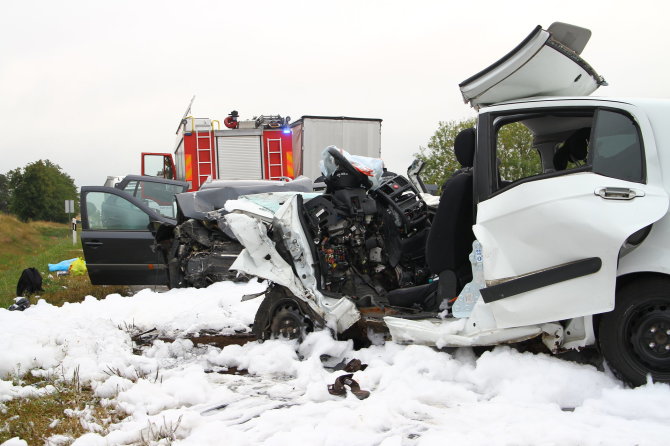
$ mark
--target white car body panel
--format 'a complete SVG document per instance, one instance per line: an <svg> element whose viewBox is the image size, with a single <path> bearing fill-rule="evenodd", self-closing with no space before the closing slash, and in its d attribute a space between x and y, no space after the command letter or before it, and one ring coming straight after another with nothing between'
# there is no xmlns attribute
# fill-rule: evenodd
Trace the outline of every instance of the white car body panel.
<svg viewBox="0 0 670 446"><path fill-rule="evenodd" d="M304 301L332 327L338 332L342 332L358 321L361 317L354 303L344 297L336 299L325 296L318 290L312 267L313 262L309 242L302 231L294 228L302 228L297 214L298 200L295 196L284 203L275 214L273 222L275 226L279 227L283 235L284 243L294 260L294 265L301 276L296 276L291 267L276 250L275 244L267 235L267 227L259 221L258 213L249 206L250 201L244 202L242 213L228 213L225 218L236 237L245 247L230 269L267 279L286 287L298 298ZM247 212L257 216L256 218L243 214ZM231 210L236 207L234 203L230 205Z"/></svg>
<svg viewBox="0 0 670 446"><path fill-rule="evenodd" d="M594 344L596 340L593 325L593 318L590 316L579 318L575 318L570 320L563 331L564 335L559 344L562 349L579 349Z"/></svg>
<svg viewBox="0 0 670 446"><path fill-rule="evenodd" d="M547 30L537 28L518 46L510 53L486 69L463 82L459 85L464 101L476 109L481 106L521 98L536 96L561 96L574 95L587 96L606 83L579 55L590 36L590 30L560 23L555 23ZM578 35L576 39L567 38Z"/></svg>
<svg viewBox="0 0 670 446"><path fill-rule="evenodd" d="M417 344L435 346L439 348L450 347L485 346L508 342L519 342L536 336L542 333L542 329L538 326L530 326L491 330L479 330L469 333L464 332L464 328L468 322L464 319L457 319L445 320L437 319L411 320L385 316L384 320L394 341L403 344Z"/></svg>
<svg viewBox="0 0 670 446"><path fill-rule="evenodd" d="M521 184L478 205L477 223L474 227L475 236L482 243L484 256L484 277L487 282L510 278L589 257L599 257L602 261L602 268L596 273L548 286L490 303L499 327L509 327L546 322L608 311L614 308L614 291L616 282L618 252L628 236L663 217L668 209L668 195L661 188L622 181L588 172L584 172ZM604 200L593 192L603 187L625 187L644 190L645 196L626 201ZM518 227L520 232L507 230Z"/></svg>
<svg viewBox="0 0 670 446"><path fill-rule="evenodd" d="M303 298L307 295L307 291L293 273L291 266L282 258L276 250L273 242L266 235L267 230L261 222L247 215L235 213L225 215L226 220L238 241L245 247L233 264L230 269L265 278L288 288L294 295Z"/></svg>
<svg viewBox="0 0 670 446"><path fill-rule="evenodd" d="M666 191L670 191L670 175L662 175L661 172L670 172L670 151L656 149L670 146L670 126L667 125L670 109L667 101L655 99L624 99L623 102L634 102L637 109L642 109L648 118L640 123L641 129L645 135L645 154L648 166L659 166L661 170L655 169L648 176L648 183L662 185ZM618 272L620 276L638 272L652 272L670 275L670 219L667 214L663 219L654 224L648 237L641 245L621 259ZM650 146L655 149L650 154Z"/></svg>
<svg viewBox="0 0 670 446"><path fill-rule="evenodd" d="M225 204L225 210L230 213L237 212L252 216L261 221L268 222L272 222L274 216L272 212L265 208L241 197L236 200L228 200Z"/></svg>
<svg viewBox="0 0 670 446"><path fill-rule="evenodd" d="M635 183L602 176L591 172L576 173L523 183L502 192L478 204L477 223L473 229L484 250L484 274L487 282L510 278L589 257L600 257L603 267L596 273L581 277L489 303L500 328L540 323L605 312L614 309L616 277L626 271L632 273L634 260L648 249L655 249L646 242L622 259L622 264L618 265L619 250L629 235L664 218L668 209L668 193L663 185L658 153L649 119L640 107L617 100L580 98L575 100L556 98L550 101L538 100L523 104L513 103L486 108L482 112L582 106L597 107L613 107L628 112L638 124L644 139L647 184ZM631 200L605 200L593 193L604 187L620 187L635 190L639 196ZM646 256L650 263L656 263L652 256ZM507 228L522 228L520 233ZM657 224L667 225L664 220Z"/></svg>
<svg viewBox="0 0 670 446"><path fill-rule="evenodd" d="M667 216L653 225L650 233L642 244L620 259L618 270L619 276L640 272L652 272L670 275L670 241L668 235L670 232L670 220Z"/></svg>

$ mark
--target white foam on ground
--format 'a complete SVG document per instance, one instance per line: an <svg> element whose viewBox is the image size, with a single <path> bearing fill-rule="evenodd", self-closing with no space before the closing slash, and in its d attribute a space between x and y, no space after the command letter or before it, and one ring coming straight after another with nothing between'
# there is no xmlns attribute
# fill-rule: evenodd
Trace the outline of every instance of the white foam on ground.
<svg viewBox="0 0 670 446"><path fill-rule="evenodd" d="M161 293L145 290L131 297L111 295L101 301L88 296L83 302L58 308L43 302L19 313L0 309L0 377L0 403L37 394L36 388L11 384L9 375L29 372L70 376L76 372L102 398L126 411L130 415L107 433L91 432L75 440L74 445L129 445L162 430L174 432L174 445L257 445L433 445L455 444L480 445L655 445L667 443L670 433L670 385L650 384L634 389L627 388L612 376L587 365L576 364L543 354L522 353L502 346L477 357L467 348L449 354L421 346L405 346L389 343L355 351L351 343L333 340L326 332L311 333L299 347L295 342L273 341L221 348L197 346L184 338L171 343L156 340L139 355L134 354L128 326L136 332L153 329L170 338L207 329L229 334L248 330L261 298L241 303L241 296L263 290L265 285L254 282L248 284L218 283L206 289L182 289ZM343 372L324 367L323 354L328 365L357 357L370 366L353 377L372 395L361 401L349 393L345 398L330 395L326 388ZM249 376L211 373L232 367L248 370ZM25 445L21 439L11 439L2 446Z"/></svg>

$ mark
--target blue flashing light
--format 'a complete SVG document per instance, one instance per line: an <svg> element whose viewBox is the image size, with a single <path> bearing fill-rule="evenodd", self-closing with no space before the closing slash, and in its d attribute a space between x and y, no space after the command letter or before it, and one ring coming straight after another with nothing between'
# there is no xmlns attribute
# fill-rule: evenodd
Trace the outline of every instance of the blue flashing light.
<svg viewBox="0 0 670 446"><path fill-rule="evenodd" d="M289 134L293 131L289 128L284 128L283 131L284 134Z"/></svg>

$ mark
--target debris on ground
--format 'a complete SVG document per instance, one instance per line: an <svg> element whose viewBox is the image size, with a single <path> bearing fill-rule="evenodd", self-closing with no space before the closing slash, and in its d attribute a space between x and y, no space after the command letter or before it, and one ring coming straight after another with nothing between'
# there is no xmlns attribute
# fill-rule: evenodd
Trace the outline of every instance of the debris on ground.
<svg viewBox="0 0 670 446"><path fill-rule="evenodd" d="M78 258L72 262L68 269L68 273L72 275L73 276L78 276L86 274L87 272L86 262L81 258Z"/></svg>
<svg viewBox="0 0 670 446"><path fill-rule="evenodd" d="M365 399L370 396L370 391L362 390L359 384L353 378L353 374L346 374L340 376L336 379L334 384L328 386L328 392L333 395L340 396L346 396L346 387L349 387L351 393L355 395L359 399Z"/></svg>
<svg viewBox="0 0 670 446"><path fill-rule="evenodd" d="M35 293L39 291L44 291L42 288L42 279L41 275L37 269L33 267L30 267L23 270L17 284L16 296L23 296L27 293L29 295Z"/></svg>
<svg viewBox="0 0 670 446"><path fill-rule="evenodd" d="M8 307L9 312L10 311L23 311L29 307L30 307L30 301L25 297L16 297L13 304Z"/></svg>
<svg viewBox="0 0 670 446"><path fill-rule="evenodd" d="M63 271L68 271L69 268L71 264L77 260L79 258L73 258L71 259L63 260L57 263L53 264L49 263L48 268L50 272Z"/></svg>

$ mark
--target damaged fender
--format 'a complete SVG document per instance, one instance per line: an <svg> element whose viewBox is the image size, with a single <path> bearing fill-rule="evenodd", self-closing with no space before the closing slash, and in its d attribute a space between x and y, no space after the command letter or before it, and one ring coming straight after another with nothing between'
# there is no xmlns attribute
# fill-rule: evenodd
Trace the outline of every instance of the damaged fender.
<svg viewBox="0 0 670 446"><path fill-rule="evenodd" d="M297 297L305 299L306 291L300 282L296 280L290 265L282 258L276 250L274 244L266 235L266 229L263 224L251 217L243 214L232 213L225 216L226 221L236 237L245 247L231 266L231 269L264 278L286 287Z"/></svg>
<svg viewBox="0 0 670 446"><path fill-rule="evenodd" d="M323 296L316 287L316 281L312 274L306 276L306 284L296 277L291 267L281 256L277 251L274 243L267 235L267 229L261 222L247 215L238 213L232 213L225 216L226 221L237 238L245 247L231 267L232 269L263 278L283 286L290 290L296 297L306 302L315 312L323 317L327 324L340 333L347 329L359 319L360 315L354 304L346 298L335 299ZM297 207L297 197L284 204L278 213L281 217L275 219L275 225L282 232L282 236L292 256L300 255L296 246L307 240L299 240L300 231L290 231L291 224L294 224L293 217L297 218L296 213L289 211L282 214L281 209ZM309 254L309 245L302 245L301 252ZM303 266L308 267L312 263L305 257ZM296 261L296 266L301 263ZM317 306L317 301L322 304Z"/></svg>

